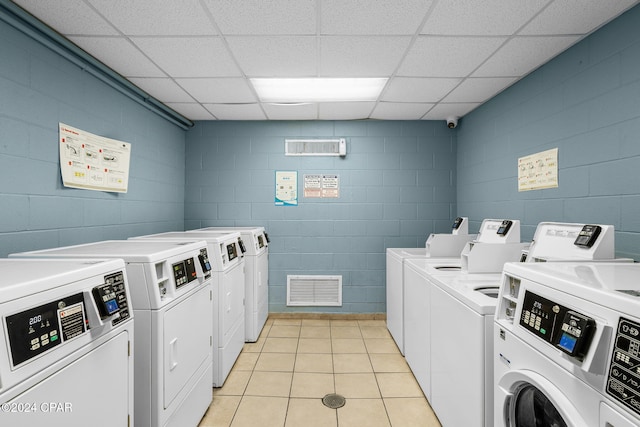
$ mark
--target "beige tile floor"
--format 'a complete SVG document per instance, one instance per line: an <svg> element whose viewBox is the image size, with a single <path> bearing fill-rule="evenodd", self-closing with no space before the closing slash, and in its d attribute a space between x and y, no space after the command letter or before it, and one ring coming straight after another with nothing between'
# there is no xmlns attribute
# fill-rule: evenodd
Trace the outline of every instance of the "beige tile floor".
<svg viewBox="0 0 640 427"><path fill-rule="evenodd" d="M389 334L384 320L349 320L269 319L256 343L247 343L223 386L214 390L212 404L200 423L200 427L257 427L326 427L392 427L440 427L439 423L406 363ZM336 410L325 407L320 400L328 393L338 393L346 398L346 405Z"/></svg>

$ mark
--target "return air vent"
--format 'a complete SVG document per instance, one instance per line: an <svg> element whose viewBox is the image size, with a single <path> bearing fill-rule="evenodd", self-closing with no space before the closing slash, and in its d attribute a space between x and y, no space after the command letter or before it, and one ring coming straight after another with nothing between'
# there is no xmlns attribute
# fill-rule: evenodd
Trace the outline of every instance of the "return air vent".
<svg viewBox="0 0 640 427"><path fill-rule="evenodd" d="M290 156L346 156L346 141L343 137L338 139L285 139L285 155Z"/></svg>
<svg viewBox="0 0 640 427"><path fill-rule="evenodd" d="M342 276L318 275L287 275L287 306L342 306Z"/></svg>

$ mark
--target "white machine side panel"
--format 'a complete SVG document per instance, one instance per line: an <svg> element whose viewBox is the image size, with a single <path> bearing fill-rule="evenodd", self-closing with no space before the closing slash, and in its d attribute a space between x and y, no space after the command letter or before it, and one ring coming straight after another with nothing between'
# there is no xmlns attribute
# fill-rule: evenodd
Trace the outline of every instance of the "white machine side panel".
<svg viewBox="0 0 640 427"><path fill-rule="evenodd" d="M211 322L208 320L212 318L212 302L210 298L211 286L207 285L165 312L163 321L164 387L164 408L168 408L173 401L190 382L192 378L203 366L211 362L211 351L210 340L212 335Z"/></svg>
<svg viewBox="0 0 640 427"><path fill-rule="evenodd" d="M133 397L128 392L133 373L128 353L129 333L122 332L84 356L48 377L33 387L6 403L9 409L15 406L16 412L2 410L0 417L2 426L43 426L52 427L91 426L103 423L115 426L125 426L130 424L129 417L133 415Z"/></svg>
<svg viewBox="0 0 640 427"><path fill-rule="evenodd" d="M249 255L244 257L245 279L245 341L251 341L250 338L255 337L256 334L257 324L258 296L257 257Z"/></svg>
<svg viewBox="0 0 640 427"><path fill-rule="evenodd" d="M431 399L431 378L430 371L431 343L430 298L432 285L427 279L405 264L404 269L405 290L404 297L404 313L405 333L404 340L405 358L427 399Z"/></svg>
<svg viewBox="0 0 640 427"><path fill-rule="evenodd" d="M433 327L431 333L431 405L443 426L484 427L484 402L485 328L483 316L475 312L447 293L434 285L431 291L431 311Z"/></svg>
<svg viewBox="0 0 640 427"><path fill-rule="evenodd" d="M386 312L387 316L386 321L388 329L396 343L402 355L405 353L404 344L403 297L403 264L402 259L387 252L386 259Z"/></svg>
<svg viewBox="0 0 640 427"><path fill-rule="evenodd" d="M268 252L265 248L256 258L257 264L256 268L257 270L257 288L258 300L257 316L256 341L260 334L268 316L269 273Z"/></svg>

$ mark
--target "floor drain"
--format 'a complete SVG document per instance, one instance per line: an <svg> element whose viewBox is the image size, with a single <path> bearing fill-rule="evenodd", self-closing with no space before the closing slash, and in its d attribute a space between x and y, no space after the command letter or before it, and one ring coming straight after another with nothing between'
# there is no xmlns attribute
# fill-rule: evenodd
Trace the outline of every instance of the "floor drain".
<svg viewBox="0 0 640 427"><path fill-rule="evenodd" d="M324 405L330 408L335 409L342 407L345 405L346 401L344 397L340 395L336 394L328 394L323 397L322 401Z"/></svg>

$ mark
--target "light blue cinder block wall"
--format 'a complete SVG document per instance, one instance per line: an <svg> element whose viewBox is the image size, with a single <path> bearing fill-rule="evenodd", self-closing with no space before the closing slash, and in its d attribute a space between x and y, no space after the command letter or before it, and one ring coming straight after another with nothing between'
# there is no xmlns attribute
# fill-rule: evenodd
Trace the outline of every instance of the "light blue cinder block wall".
<svg viewBox="0 0 640 427"><path fill-rule="evenodd" d="M184 228L184 167L185 131L161 118L98 80L42 45L0 20L0 137L0 257L15 252L109 239L126 238L133 235ZM99 135L132 143L132 151L129 190L126 194L110 193L64 188L60 176L58 145L58 126L59 122Z"/></svg>
<svg viewBox="0 0 640 427"><path fill-rule="evenodd" d="M387 247L420 247L430 232L448 232L456 209L455 177L456 157L455 132L448 129L443 121L352 121L214 122L199 122L187 133L186 170L185 229L209 226L246 225L265 225L270 237L269 305L272 312L299 311L366 313L385 312L385 252ZM343 307L286 307L286 284L287 276L298 274L343 275ZM348 153L346 157L289 157L284 155L285 138L320 138L324 137L346 137ZM340 197L333 199L304 198L303 193L303 175L324 173L339 175ZM298 206L275 206L275 171L292 170L298 172Z"/></svg>
<svg viewBox="0 0 640 427"><path fill-rule="evenodd" d="M615 226L617 255L640 259L640 128L640 7L635 7L537 70L510 88L464 117L457 130L458 154L458 213L470 216L477 230L480 220L487 217L508 217L522 220L522 240L531 240L537 223L544 221L611 224ZM558 147L559 188L517 192L517 159L523 156Z"/></svg>

